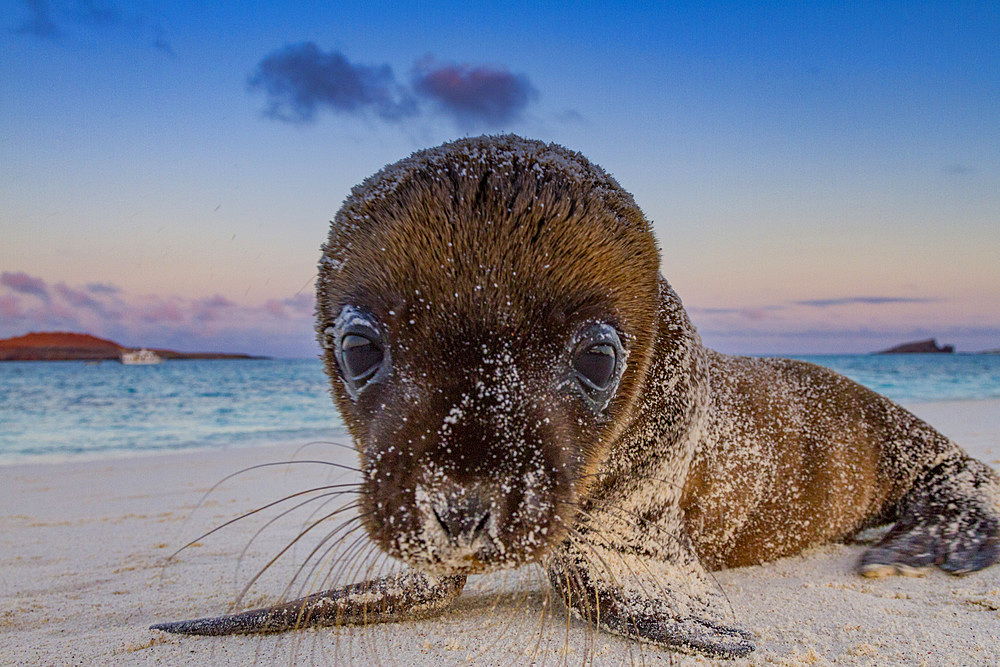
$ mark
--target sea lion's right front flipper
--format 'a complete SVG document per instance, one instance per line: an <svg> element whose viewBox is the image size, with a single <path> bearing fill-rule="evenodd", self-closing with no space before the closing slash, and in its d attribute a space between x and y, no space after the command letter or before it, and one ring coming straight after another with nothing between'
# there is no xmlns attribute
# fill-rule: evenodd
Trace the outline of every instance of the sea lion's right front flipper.
<svg viewBox="0 0 1000 667"><path fill-rule="evenodd" d="M315 594L285 603L226 616L212 617L152 625L151 629L180 634L211 635L269 633L322 625L350 625L369 624L424 617L444 609L462 592L466 579L465 575L436 577L415 571L407 571L397 575L355 584Z"/></svg>
<svg viewBox="0 0 1000 667"><path fill-rule="evenodd" d="M721 598L696 560L685 562L683 566L653 560L646 554L627 554L592 544L579 546L569 545L548 562L548 574L550 582L574 614L614 634L663 646L674 650L728 659L746 656L755 649L753 634L722 622L724 609Z"/></svg>

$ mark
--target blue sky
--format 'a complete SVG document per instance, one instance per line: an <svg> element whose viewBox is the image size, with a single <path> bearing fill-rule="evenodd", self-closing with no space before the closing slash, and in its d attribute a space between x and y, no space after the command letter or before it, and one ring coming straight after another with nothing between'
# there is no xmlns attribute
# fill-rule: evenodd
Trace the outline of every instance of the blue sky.
<svg viewBox="0 0 1000 667"><path fill-rule="evenodd" d="M662 270L679 292L707 343L723 351L757 353L863 352L930 335L969 351L1000 345L1000 4L978 3L790 3L755 7L745 3L323 3L63 2L4 2L0 17L0 227L0 338L37 330L83 330L131 344L312 356L311 304L314 269L328 223L353 184L409 152L468 134L508 131L557 142L587 154L629 189L655 225L662 250Z"/></svg>

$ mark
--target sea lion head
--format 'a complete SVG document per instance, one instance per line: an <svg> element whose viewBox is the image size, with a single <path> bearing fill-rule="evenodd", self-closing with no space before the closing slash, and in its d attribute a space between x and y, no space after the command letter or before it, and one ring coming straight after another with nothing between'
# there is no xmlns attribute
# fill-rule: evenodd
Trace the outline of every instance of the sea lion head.
<svg viewBox="0 0 1000 667"><path fill-rule="evenodd" d="M579 154L558 146L511 136L468 138L417 153L385 168L353 189L332 224L319 267L317 329L334 398L359 451L363 477L362 518L370 536L382 549L421 570L443 574L471 573L516 566L539 558L567 537L580 502L614 438L625 426L649 365L656 328L659 256L649 224L633 200L609 175Z"/></svg>

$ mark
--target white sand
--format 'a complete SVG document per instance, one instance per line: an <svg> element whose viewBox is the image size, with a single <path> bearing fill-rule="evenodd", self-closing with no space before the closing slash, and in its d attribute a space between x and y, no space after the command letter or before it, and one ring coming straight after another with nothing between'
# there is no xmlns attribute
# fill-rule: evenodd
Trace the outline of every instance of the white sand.
<svg viewBox="0 0 1000 667"><path fill-rule="evenodd" d="M306 465L256 471L225 483L192 513L204 492L226 475L247 465L291 458L295 447L274 447L78 463L0 467L0 664L244 664L254 661L283 664L429 664L471 662L477 664L579 664L593 651L595 664L707 664L712 661L681 656L590 632L582 622L568 621L558 602L551 601L546 614L546 589L537 569L518 575L484 577L472 582L457 607L439 619L345 631L313 630L266 637L182 637L147 630L150 623L222 613L256 569L295 535L309 513L291 515L269 527L252 545L238 571L238 556L262 521L247 520L202 541L164 568L165 557L187 540L233 516L309 484L331 483L328 468ZM716 575L740 622L758 635L758 649L745 664L995 665L1000 655L1000 566L959 579L935 571L924 578L861 579L851 571L862 545L830 545L762 566L720 572ZM991 401L919 404L908 406L985 462L1000 465L1000 399ZM252 605L274 601L308 551L300 548L245 600ZM351 453L328 447L306 450L299 458L319 457L353 463ZM505 583L508 594L495 595Z"/></svg>

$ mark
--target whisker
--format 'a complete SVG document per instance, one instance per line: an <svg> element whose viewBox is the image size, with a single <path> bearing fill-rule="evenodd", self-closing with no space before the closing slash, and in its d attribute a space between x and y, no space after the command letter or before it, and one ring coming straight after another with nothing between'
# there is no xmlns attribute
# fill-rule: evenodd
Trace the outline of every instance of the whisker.
<svg viewBox="0 0 1000 667"><path fill-rule="evenodd" d="M238 604L257 580L301 539L308 533L327 519L337 514L340 510L338 509L317 521L307 528L303 530L274 556L254 575L237 596L234 604Z"/></svg>
<svg viewBox="0 0 1000 667"><path fill-rule="evenodd" d="M250 547L257 538L269 527L279 520L298 509L316 501L326 498L320 506L321 509L326 507L330 502L341 495L342 493L324 494L305 500L269 519L264 525L260 527L248 541L243 548L238 558L237 563L241 563ZM353 503L339 507L337 511L343 511L360 506L360 502L357 501ZM313 513L310 518L315 515Z"/></svg>
<svg viewBox="0 0 1000 667"><path fill-rule="evenodd" d="M350 528L330 544L326 544L339 532L361 517L357 516L344 521L318 542L299 567L295 574L286 586L285 593L288 593L305 569L318 553L323 550L322 554L315 561L309 571L303 578L299 590L300 597L307 590L308 584L322 564L324 560L352 534L363 527L360 523ZM320 583L319 590L323 590L327 587L325 577ZM334 585L340 582L335 581Z"/></svg>
<svg viewBox="0 0 1000 667"><path fill-rule="evenodd" d="M488 644L484 647L481 647L478 653L478 657L483 657L488 651L499 643L513 626L515 618L527 604L528 597L530 596L530 589L522 589L516 600L514 608L501 619L501 632ZM493 605L490 610L490 614L494 613L501 599L507 594L505 591L507 578L509 575L509 571L504 571L503 579L495 597Z"/></svg>
<svg viewBox="0 0 1000 667"><path fill-rule="evenodd" d="M659 580L658 576L651 571L645 558L639 558L637 559L644 568L659 590L658 593L664 598L668 597ZM642 592L647 595L651 595L650 591L646 590L641 578L638 576L625 559L624 555L620 555L622 562L628 569L633 578L637 580L642 587ZM635 528L639 529L639 526L634 525ZM581 539L585 536L580 535ZM626 521L629 518L624 517Z"/></svg>
<svg viewBox="0 0 1000 667"><path fill-rule="evenodd" d="M651 521L628 509L609 504L593 508L596 510L610 513L613 510L619 513L619 517L640 532L653 528L671 544L677 544L679 540L677 536L669 532L655 521ZM700 555L693 549L684 549L693 556L699 564L704 572L712 581L716 589L726 601L730 616L735 621L736 614L730 598L713 572L702 563ZM643 562L648 571L648 563ZM574 504L568 500L566 504ZM635 520L629 519L630 514ZM581 513L585 511L580 509Z"/></svg>
<svg viewBox="0 0 1000 667"><path fill-rule="evenodd" d="M621 589L623 588L614 571L601 554L587 541L585 536L580 533L574 528L572 532L574 539L574 544L579 547L584 545L598 560L600 565L608 575L616 589ZM629 606L625 604L625 611L628 616L628 623L632 624L633 629L637 629L637 622ZM599 612L599 594L595 585L594 589L595 605ZM632 642L628 641L626 645L629 651L630 661L634 663L634 658L632 654ZM621 554L617 554L625 567L631 571L630 567ZM593 566L593 561L588 560L588 564ZM642 658L641 648L640 645L640 658ZM571 565L576 569L576 563Z"/></svg>
<svg viewBox="0 0 1000 667"><path fill-rule="evenodd" d="M286 598L297 581L318 552L326 546L322 556L313 565L299 587L298 597L305 595L308 587L308 581L325 556L340 545L346 537L362 527L362 523L357 523L363 515L356 515L343 520L315 544L307 556L300 564L286 585L282 593L282 598ZM348 511L355 509L357 505L341 506L337 511ZM342 531L347 531L335 539L334 538ZM328 544L332 539L332 543Z"/></svg>
<svg viewBox="0 0 1000 667"><path fill-rule="evenodd" d="M202 496L195 508L198 509L208 497L224 483L240 475L257 470L272 467L304 464L329 466L355 473L361 474L361 470L344 464L316 459L300 460L290 460L262 463L247 467L229 474L224 477L217 482L207 491Z"/></svg>
<svg viewBox="0 0 1000 667"><path fill-rule="evenodd" d="M355 446L336 441L318 440L314 440L300 445L296 450L296 455L307 448L316 445L325 445L341 447L355 453L358 451Z"/></svg>
<svg viewBox="0 0 1000 667"><path fill-rule="evenodd" d="M208 531L195 538L179 548L167 557L167 562L173 559L180 553L194 544L233 524L234 523L287 501L300 496L322 490L350 486L354 486L354 484L338 484L319 487L297 492L253 509L220 524ZM345 490L341 493L350 493Z"/></svg>
<svg viewBox="0 0 1000 667"><path fill-rule="evenodd" d="M342 464L320 460L289 460L256 464L228 474L216 482L202 495L185 520L182 529L194 514L203 506L205 502L221 485L234 478L252 471L271 467L301 464L322 465L330 466L356 473L361 475L361 470ZM189 548L196 539L180 548L168 557L167 562L185 549Z"/></svg>
<svg viewBox="0 0 1000 667"><path fill-rule="evenodd" d="M388 554L384 552L378 552L367 571L364 577L375 580L379 580L386 576L391 576L399 571L399 563ZM378 656L378 652L376 648L376 630L374 626L362 626L363 630L364 638L368 643L368 653ZM390 571L386 572L387 565Z"/></svg>
<svg viewBox="0 0 1000 667"><path fill-rule="evenodd" d="M342 522L319 541L300 565L291 579L286 586L282 596L288 595L295 583L300 581L297 596L302 597L310 588L309 583L325 560L349 538L363 528L363 524L357 521L362 517L356 516ZM326 576L319 585L318 590L324 590L348 583L337 581L331 586L326 586ZM347 559L347 547L338 558ZM302 575L311 564L307 573ZM350 544L353 546L359 538Z"/></svg>

